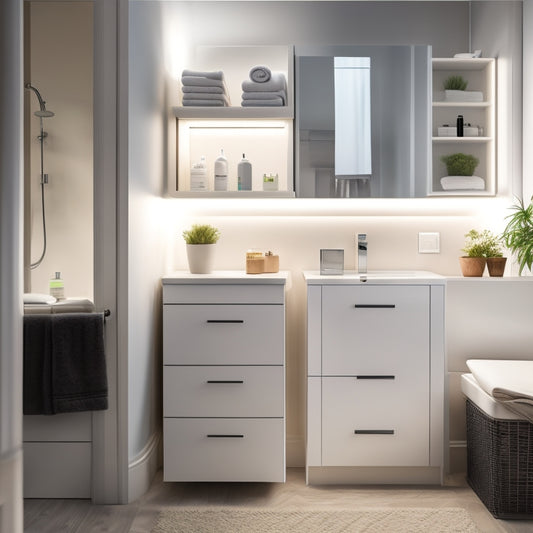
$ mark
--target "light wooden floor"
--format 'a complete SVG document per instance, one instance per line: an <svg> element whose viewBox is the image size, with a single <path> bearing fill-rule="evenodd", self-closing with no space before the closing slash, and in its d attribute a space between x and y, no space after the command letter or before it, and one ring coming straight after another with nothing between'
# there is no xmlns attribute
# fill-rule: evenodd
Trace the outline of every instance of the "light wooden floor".
<svg viewBox="0 0 533 533"><path fill-rule="evenodd" d="M35 533L99 533L103 532L124 533L149 533L161 509L183 505L211 505L315 508L389 507L463 507L470 513L481 533L533 533L533 521L504 521L494 519L486 509L461 476L450 479L444 487L370 486L306 486L304 469L290 468L287 473L287 482L283 484L249 483L163 483L162 472L158 473L148 493L138 501L128 505L106 506L93 505L87 500L26 500L24 512L25 520L25 531Z"/></svg>

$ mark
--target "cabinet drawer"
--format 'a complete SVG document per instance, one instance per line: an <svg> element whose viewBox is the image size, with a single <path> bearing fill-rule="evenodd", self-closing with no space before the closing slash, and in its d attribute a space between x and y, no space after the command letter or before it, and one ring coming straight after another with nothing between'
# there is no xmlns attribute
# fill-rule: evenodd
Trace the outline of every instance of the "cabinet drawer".
<svg viewBox="0 0 533 533"><path fill-rule="evenodd" d="M163 324L164 354L164 364L182 364L203 365L233 364L240 365L283 364L285 340L284 335L284 306L274 305L165 305L164 309Z"/></svg>
<svg viewBox="0 0 533 533"><path fill-rule="evenodd" d="M284 298L285 284L267 284L263 285L257 284L252 285L238 284L205 284L201 285L187 284L165 285L163 291L163 304L218 304L222 303L231 304L284 304Z"/></svg>
<svg viewBox="0 0 533 533"><path fill-rule="evenodd" d="M397 370L403 367L411 368L419 364L421 359L427 359L430 337L429 286L389 286L327 286L322 288L322 323L323 327L322 348L322 371L324 375L353 375L363 373L379 374Z"/></svg>
<svg viewBox="0 0 533 533"><path fill-rule="evenodd" d="M163 379L164 387L164 416L182 417L284 417L284 367L277 366L165 366Z"/></svg>
<svg viewBox="0 0 533 533"><path fill-rule="evenodd" d="M254 481L283 482L285 478L285 428L283 419L186 419L164 418L164 481Z"/></svg>
<svg viewBox="0 0 533 533"><path fill-rule="evenodd" d="M391 379L367 379L361 380L349 377L322 377L322 466L429 466L429 374L423 377L413 373L407 376Z"/></svg>

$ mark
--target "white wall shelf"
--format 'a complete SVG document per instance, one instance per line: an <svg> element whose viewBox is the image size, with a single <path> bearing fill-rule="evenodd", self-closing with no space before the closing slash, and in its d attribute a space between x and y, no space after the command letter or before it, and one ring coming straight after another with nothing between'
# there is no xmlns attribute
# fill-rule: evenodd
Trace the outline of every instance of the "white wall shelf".
<svg viewBox="0 0 533 533"><path fill-rule="evenodd" d="M293 47L284 45L270 46L198 46L192 52L184 68L201 71L223 70L228 95L231 103L230 107L203 107L175 105L170 108L175 121L175 150L176 156L175 175L171 176L175 167L170 168L170 195L177 197L225 198L246 197L294 197L293 162L293 122L294 118L293 83ZM280 107L242 107L242 82L249 79L250 68L259 64L268 66L274 72L283 72L287 81L287 105ZM190 191L190 170L192 165L200 160L201 155L206 157L208 173L208 191ZM214 163L222 148L228 161L228 191L214 191ZM237 191L237 166L244 153L252 165L252 191ZM262 191L263 174L278 174L279 186L278 191ZM174 97L178 96L177 104L181 104L181 82L177 80Z"/></svg>
<svg viewBox="0 0 533 533"><path fill-rule="evenodd" d="M496 194L497 188L496 163L496 139L495 116L496 111L495 66L495 58L474 58L470 59L450 58L433 58L433 135L432 139L433 151L433 172L429 185L429 196L491 196ZM485 180L485 190L443 190L439 180L448 174L441 157L456 152L464 152L479 158L479 164L474 173ZM444 101L443 83L450 75L460 75L468 81L467 91L482 91L484 100L479 102ZM478 137L451 137L437 136L438 127L447 124L454 127L458 115L463 115L465 125L482 126L486 135Z"/></svg>

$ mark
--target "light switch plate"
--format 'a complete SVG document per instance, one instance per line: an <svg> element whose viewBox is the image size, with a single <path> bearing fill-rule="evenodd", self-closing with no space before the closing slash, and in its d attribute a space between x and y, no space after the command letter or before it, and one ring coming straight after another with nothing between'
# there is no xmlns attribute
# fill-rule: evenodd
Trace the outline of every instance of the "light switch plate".
<svg viewBox="0 0 533 533"><path fill-rule="evenodd" d="M419 232L418 237L418 253L440 253L440 232Z"/></svg>

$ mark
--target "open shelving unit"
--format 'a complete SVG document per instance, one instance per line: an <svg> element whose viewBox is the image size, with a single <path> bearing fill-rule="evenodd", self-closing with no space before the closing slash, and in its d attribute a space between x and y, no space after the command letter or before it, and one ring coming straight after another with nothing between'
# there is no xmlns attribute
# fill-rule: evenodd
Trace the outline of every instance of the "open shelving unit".
<svg viewBox="0 0 533 533"><path fill-rule="evenodd" d="M433 58L433 87L432 120L433 124L432 149L433 153L432 160L433 172L429 186L429 196L490 196L496 194L497 187L496 164L496 117L495 58ZM478 158L480 162L474 174L485 179L485 190L443 190L440 184L440 179L447 175L446 168L440 157L457 152L471 154ZM467 90L483 92L483 102L458 101L444 101L443 83L449 76L454 74L463 76L468 82ZM483 128L483 135L468 137L446 137L438 136L438 127L447 124L454 127L458 114L463 115L465 123Z"/></svg>
<svg viewBox="0 0 533 533"><path fill-rule="evenodd" d="M293 48L289 46L198 46L187 68L200 71L223 70L231 104L229 107L204 107L172 106L172 112L176 121L176 171L175 180L171 180L170 195L178 197L236 197L240 198L265 197L294 197L293 162L293 123L294 119L293 82ZM282 107L241 107L242 81L248 78L251 67L259 64L266 65L274 72L284 72L287 82L287 105ZM209 191L199 192L190 190L190 168L202 155L206 157L208 169ZM222 148L228 161L228 191L214 191L214 162ZM252 191L237 191L237 166L244 152L252 164ZM278 174L279 191L262 191L262 174ZM178 79L177 89L181 94L181 85Z"/></svg>

